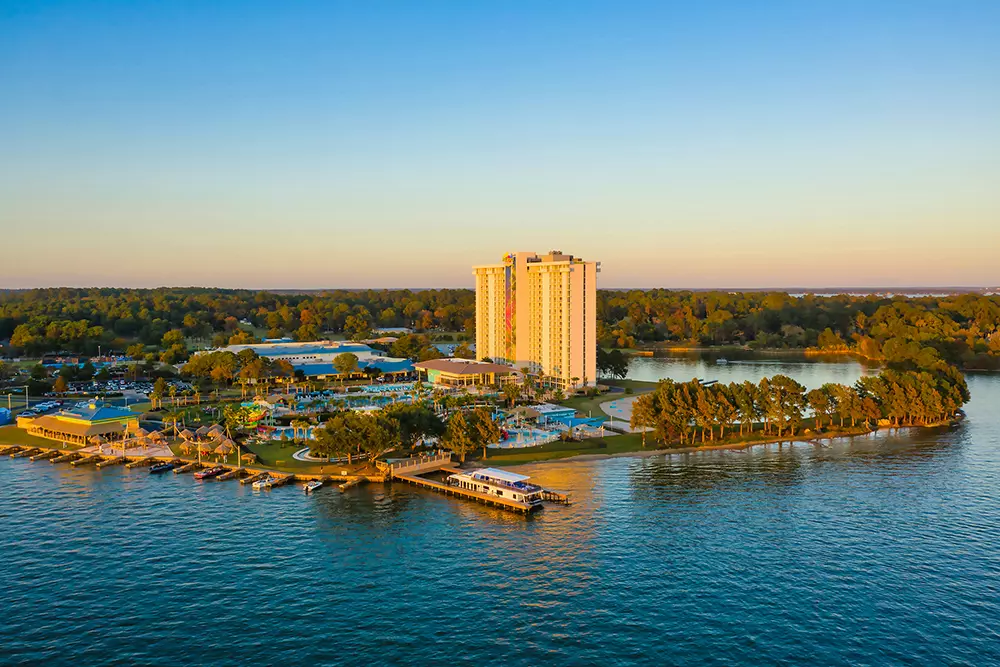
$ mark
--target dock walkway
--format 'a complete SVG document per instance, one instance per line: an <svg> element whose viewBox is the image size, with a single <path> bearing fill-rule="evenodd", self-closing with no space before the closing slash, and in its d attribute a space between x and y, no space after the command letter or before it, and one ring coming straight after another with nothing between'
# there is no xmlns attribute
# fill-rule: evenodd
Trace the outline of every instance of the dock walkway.
<svg viewBox="0 0 1000 667"><path fill-rule="evenodd" d="M478 501L486 504L526 513L532 511L536 506L506 498L456 487L415 475L401 474L396 473L393 478L449 495L453 495Z"/></svg>

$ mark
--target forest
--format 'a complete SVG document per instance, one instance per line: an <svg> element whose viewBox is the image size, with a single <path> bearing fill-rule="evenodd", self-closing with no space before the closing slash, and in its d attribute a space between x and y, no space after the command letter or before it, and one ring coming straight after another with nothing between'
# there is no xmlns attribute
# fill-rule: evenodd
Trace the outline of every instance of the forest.
<svg viewBox="0 0 1000 667"><path fill-rule="evenodd" d="M448 332L472 341L475 324L475 292L463 289L413 290L335 290L306 293L281 293L199 288L123 289L79 289L63 288L0 292L0 338L8 356L67 352L93 355L100 349L171 363L184 362L192 349L287 336L303 341L331 335L353 339L365 339L378 327L407 327L419 332ZM848 353L877 361L914 362L926 367L938 359L969 369L1000 369L1000 297L971 294L932 297L817 295L794 296L779 292L700 292L654 290L598 290L598 342L609 350L663 346L744 346L751 349L801 349L821 353Z"/></svg>

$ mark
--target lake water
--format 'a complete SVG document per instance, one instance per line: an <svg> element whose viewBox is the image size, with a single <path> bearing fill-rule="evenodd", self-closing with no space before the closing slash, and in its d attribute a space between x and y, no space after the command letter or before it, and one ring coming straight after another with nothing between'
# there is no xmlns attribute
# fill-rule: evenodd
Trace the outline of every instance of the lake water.
<svg viewBox="0 0 1000 667"><path fill-rule="evenodd" d="M527 519L402 485L361 487L344 494L327 488L308 498L295 487L260 493L231 482L196 482L188 475L154 475L115 468L100 471L7 459L0 461L0 663L101 664L347 664L426 663L540 665L718 664L922 665L1000 663L1000 375L971 375L968 420L954 429L892 432L817 445L772 446L746 451L556 463L521 468L548 486L573 491L574 505L549 507ZM723 366L691 360L641 359L634 363L633 378L754 379L781 371L812 387L828 381L853 382L864 370L855 363L736 363Z"/></svg>

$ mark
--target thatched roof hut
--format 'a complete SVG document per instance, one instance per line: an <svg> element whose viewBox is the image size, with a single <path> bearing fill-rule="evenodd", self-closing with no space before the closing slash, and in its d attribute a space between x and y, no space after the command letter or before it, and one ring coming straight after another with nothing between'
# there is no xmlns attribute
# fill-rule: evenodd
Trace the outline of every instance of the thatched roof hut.
<svg viewBox="0 0 1000 667"><path fill-rule="evenodd" d="M210 430L208 426L201 426L195 431L195 435L199 437L203 437L207 436Z"/></svg>
<svg viewBox="0 0 1000 667"><path fill-rule="evenodd" d="M194 438L195 434L188 429L184 429L179 433L180 437L186 440L190 440Z"/></svg>

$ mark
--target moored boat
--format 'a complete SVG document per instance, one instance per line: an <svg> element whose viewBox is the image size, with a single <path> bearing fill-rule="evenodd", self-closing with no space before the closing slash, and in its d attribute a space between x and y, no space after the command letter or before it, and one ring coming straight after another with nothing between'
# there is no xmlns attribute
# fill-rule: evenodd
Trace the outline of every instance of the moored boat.
<svg viewBox="0 0 1000 667"><path fill-rule="evenodd" d="M323 486L323 482L320 480L310 480L303 485L304 493L309 494Z"/></svg>
<svg viewBox="0 0 1000 667"><path fill-rule="evenodd" d="M213 478L225 472L225 468L220 466L216 466L207 470L200 471L195 473L194 477L199 480L204 479L208 479Z"/></svg>
<svg viewBox="0 0 1000 667"><path fill-rule="evenodd" d="M270 476L266 476L253 482L252 488L256 490L266 489L272 480Z"/></svg>
<svg viewBox="0 0 1000 667"><path fill-rule="evenodd" d="M484 468L475 470L450 475L447 479L448 485L482 494L509 499L517 503L522 503L530 509L537 509L542 507L544 488L527 482L530 477L494 468Z"/></svg>
<svg viewBox="0 0 1000 667"><path fill-rule="evenodd" d="M166 472L174 469L177 466L172 462L162 462L151 465L149 468L149 474L156 474Z"/></svg>

